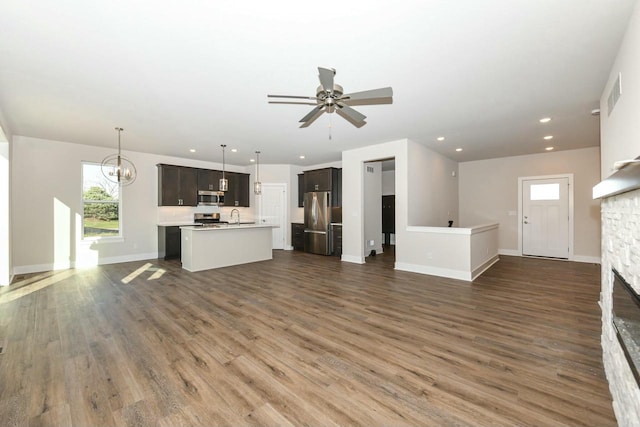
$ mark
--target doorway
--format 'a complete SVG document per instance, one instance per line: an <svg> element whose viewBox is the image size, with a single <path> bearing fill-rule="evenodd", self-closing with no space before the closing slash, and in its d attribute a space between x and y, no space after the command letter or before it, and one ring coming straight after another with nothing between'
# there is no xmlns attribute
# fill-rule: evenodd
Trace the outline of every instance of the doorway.
<svg viewBox="0 0 640 427"><path fill-rule="evenodd" d="M519 220L519 247L523 256L532 256L563 259L573 259L573 188L572 175L558 175L556 176L547 176L519 178Z"/></svg>
<svg viewBox="0 0 640 427"><path fill-rule="evenodd" d="M262 194L256 197L259 201L259 222L262 224L268 224L276 226L272 230L272 249L284 249L285 244L286 220L286 184L265 184L262 185Z"/></svg>
<svg viewBox="0 0 640 427"><path fill-rule="evenodd" d="M386 203L395 198L395 158L386 158L364 162L363 167L363 207L364 243L365 251L364 256L367 263L373 262L377 264L389 265L392 269L395 261L395 203Z"/></svg>

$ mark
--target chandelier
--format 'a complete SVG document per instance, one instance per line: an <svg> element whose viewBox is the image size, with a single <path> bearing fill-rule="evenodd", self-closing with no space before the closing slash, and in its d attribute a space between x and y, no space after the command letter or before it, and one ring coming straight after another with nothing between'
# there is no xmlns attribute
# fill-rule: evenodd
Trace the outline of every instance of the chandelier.
<svg viewBox="0 0 640 427"><path fill-rule="evenodd" d="M133 163L125 157L121 155L121 132L125 129L118 127L114 128L118 133L118 153L106 157L101 164L101 170L104 176L110 181L118 184L121 186L129 185L134 182L137 176L137 172Z"/></svg>
<svg viewBox="0 0 640 427"><path fill-rule="evenodd" d="M255 195L261 195L262 185L260 181L259 174L259 159L260 151L255 151L256 157L256 180L254 183L254 191Z"/></svg>
<svg viewBox="0 0 640 427"><path fill-rule="evenodd" d="M228 179L225 178L225 149L226 145L222 144L221 146L223 151L223 164L222 177L219 181L219 191L225 192L228 191Z"/></svg>

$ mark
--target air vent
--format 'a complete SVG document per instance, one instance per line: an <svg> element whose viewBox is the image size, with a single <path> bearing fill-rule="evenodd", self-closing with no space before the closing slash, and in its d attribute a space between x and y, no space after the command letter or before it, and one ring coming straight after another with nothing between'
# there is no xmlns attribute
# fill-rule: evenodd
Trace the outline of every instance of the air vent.
<svg viewBox="0 0 640 427"><path fill-rule="evenodd" d="M367 172L370 173L374 173L374 168L371 166L367 166Z"/></svg>
<svg viewBox="0 0 640 427"><path fill-rule="evenodd" d="M609 95L608 100L608 115L610 116L612 112L622 93L621 88L621 73L619 73L617 78Z"/></svg>

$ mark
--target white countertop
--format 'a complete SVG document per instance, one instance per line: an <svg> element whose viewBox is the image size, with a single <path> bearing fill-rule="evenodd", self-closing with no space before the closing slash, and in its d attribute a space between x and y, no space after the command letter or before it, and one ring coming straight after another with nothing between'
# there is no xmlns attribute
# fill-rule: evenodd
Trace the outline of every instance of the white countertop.
<svg viewBox="0 0 640 427"><path fill-rule="evenodd" d="M192 226L196 224L192 221L174 221L172 222L159 222L158 221L157 226L169 227L167 226Z"/></svg>
<svg viewBox="0 0 640 427"><path fill-rule="evenodd" d="M258 228L279 228L275 225L263 224L240 224L219 224L214 227L192 226L182 226L181 229L186 229L196 231L210 231L233 230L243 229Z"/></svg>

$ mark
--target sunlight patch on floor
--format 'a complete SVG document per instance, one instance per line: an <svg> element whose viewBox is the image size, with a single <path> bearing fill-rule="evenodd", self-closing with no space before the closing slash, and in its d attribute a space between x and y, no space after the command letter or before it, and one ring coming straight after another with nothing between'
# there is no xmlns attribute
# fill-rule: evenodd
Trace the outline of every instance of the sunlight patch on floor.
<svg viewBox="0 0 640 427"><path fill-rule="evenodd" d="M166 271L163 269L154 267L152 263L147 263L137 269L121 280L122 283L127 284L142 274L148 271L153 272L147 280L154 280L160 278Z"/></svg>
<svg viewBox="0 0 640 427"><path fill-rule="evenodd" d="M0 295L0 304L3 304L31 294L32 293L40 290L70 277L75 274L75 270L70 269L57 272L52 274L48 273L28 278L24 282L17 282L11 285L11 290Z"/></svg>

